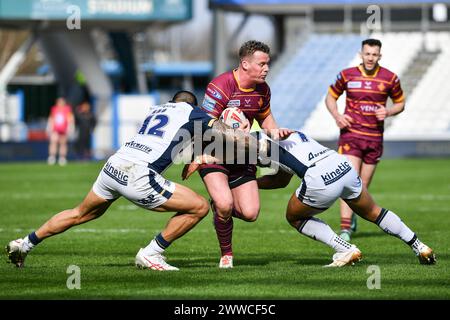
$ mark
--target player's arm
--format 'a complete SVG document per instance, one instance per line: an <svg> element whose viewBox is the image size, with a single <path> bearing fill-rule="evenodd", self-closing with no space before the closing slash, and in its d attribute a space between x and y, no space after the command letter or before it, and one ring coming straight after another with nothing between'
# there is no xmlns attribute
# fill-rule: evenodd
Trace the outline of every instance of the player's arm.
<svg viewBox="0 0 450 320"><path fill-rule="evenodd" d="M290 182L291 179L293 175L283 170L279 170L275 175L266 175L262 176L257 179L258 187L260 189L272 189L283 188L287 186Z"/></svg>
<svg viewBox="0 0 450 320"><path fill-rule="evenodd" d="M233 147L233 153L227 152L223 152L214 156L207 154L201 154L196 156L190 164L185 165L182 174L182 179L185 180L198 169L201 164L221 163L235 160L238 155L238 150L244 149L247 154L251 152L257 153L258 149L267 154L268 142L266 141L258 141L258 137L253 134L249 134L242 130L236 130L222 122L214 119L211 127L213 136L217 137L221 137L227 146L234 145L237 147Z"/></svg>
<svg viewBox="0 0 450 320"><path fill-rule="evenodd" d="M71 138L75 133L75 127L76 127L74 114L71 111L68 115L68 134Z"/></svg>
<svg viewBox="0 0 450 320"><path fill-rule="evenodd" d="M388 117L394 116L404 111L405 107L405 99L404 94L401 87L399 78L395 75L393 81L394 84L389 94L394 104L388 108L382 106L377 109L375 113L378 121L382 121Z"/></svg>
<svg viewBox="0 0 450 320"><path fill-rule="evenodd" d="M270 112L267 117L266 117L262 120L258 122L260 126L268 136L275 140L281 140L287 138L290 134L294 132L294 131L284 128L278 128L278 126L274 118L272 113Z"/></svg>
<svg viewBox="0 0 450 320"><path fill-rule="evenodd" d="M52 114L50 114L47 120L46 132L48 136L50 136L52 131L53 125L53 119Z"/></svg>
<svg viewBox="0 0 450 320"><path fill-rule="evenodd" d="M351 127L351 124L354 120L349 116L345 114L339 114L338 108L337 101L346 89L346 82L344 74L344 71L338 74L334 83L331 85L329 87L327 95L325 99L325 104L328 110L336 122L336 123L340 130L346 127Z"/></svg>
<svg viewBox="0 0 450 320"><path fill-rule="evenodd" d="M253 136L240 129L236 130L232 129L232 128L221 121L215 121L212 126L213 136L221 136L224 140L224 142L228 145L236 143L235 154L232 156L235 156L237 150L242 150L243 148L247 154L252 147L255 151L258 143L257 139Z"/></svg>
<svg viewBox="0 0 450 320"><path fill-rule="evenodd" d="M377 120L381 121L385 120L388 117L394 116L404 111L405 107L405 102L403 99L403 101L395 103L390 107L388 108L381 106L376 110L375 115L376 113Z"/></svg>
<svg viewBox="0 0 450 320"><path fill-rule="evenodd" d="M325 103L328 110L336 122L336 123L340 130L346 127L351 127L351 123L353 122L353 119L349 116L345 114L340 114L338 110L337 99L338 99L330 90L332 89L330 89L326 96Z"/></svg>

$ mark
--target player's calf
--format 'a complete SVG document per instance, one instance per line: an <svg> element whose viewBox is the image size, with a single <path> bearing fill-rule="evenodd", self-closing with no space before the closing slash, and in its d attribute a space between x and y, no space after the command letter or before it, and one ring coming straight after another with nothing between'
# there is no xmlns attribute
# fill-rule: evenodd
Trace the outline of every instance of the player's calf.
<svg viewBox="0 0 450 320"><path fill-rule="evenodd" d="M389 210L382 208L380 212L378 217L375 222L382 230L391 235L395 236L399 238L409 245L418 258L421 264L434 264L436 261L435 255L432 249L427 246L419 240L414 232L393 212Z"/></svg>

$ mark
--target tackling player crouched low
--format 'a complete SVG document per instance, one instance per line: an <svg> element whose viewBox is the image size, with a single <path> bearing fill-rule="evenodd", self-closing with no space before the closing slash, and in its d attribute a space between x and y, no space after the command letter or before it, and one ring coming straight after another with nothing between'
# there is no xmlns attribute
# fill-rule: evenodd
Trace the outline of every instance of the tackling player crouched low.
<svg viewBox="0 0 450 320"><path fill-rule="evenodd" d="M259 155L262 161L276 166L280 169L276 175L266 175L257 179L259 188L264 189L282 188L287 186L294 174L303 180L289 201L286 212L286 217L290 225L300 233L329 246L335 250L332 263L326 266L333 267L339 267L353 264L361 260L362 254L358 248L341 238L323 221L314 216L328 209L339 198L343 199L358 215L367 220L374 223L385 232L400 239L410 247L418 258L421 264L434 264L436 259L432 249L420 241L417 236L395 213L376 204L347 158L323 146L303 133L297 131L284 140L275 142L263 133L258 133L259 141ZM183 172L183 178L187 178L203 161L211 161L210 156L197 157L197 163L193 164Z"/></svg>
<svg viewBox="0 0 450 320"><path fill-rule="evenodd" d="M240 148L247 148L252 138L241 130L237 132L217 121L195 106L197 102L195 95L184 90L176 93L171 102L151 108L138 133L107 160L92 188L82 202L74 208L62 211L52 217L39 228L23 238L11 241L6 247L9 260L18 267L22 267L29 252L43 240L63 232L74 226L93 220L104 214L113 202L122 196L138 206L145 209L160 212L176 212L177 214L170 218L165 228L146 246L139 250L135 258L136 266L153 270L164 271L179 270L168 263L162 253L175 241L193 228L209 211L208 201L187 187L165 179L163 173L172 164L174 151L186 142L183 137L187 136L190 144L191 137L195 137L195 127L198 123L200 137L210 129L226 141L236 142Z"/></svg>

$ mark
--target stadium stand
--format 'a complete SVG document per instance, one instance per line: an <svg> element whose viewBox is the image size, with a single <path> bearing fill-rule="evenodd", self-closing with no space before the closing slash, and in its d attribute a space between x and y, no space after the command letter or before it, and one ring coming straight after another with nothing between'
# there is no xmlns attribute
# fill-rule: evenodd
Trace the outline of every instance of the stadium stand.
<svg viewBox="0 0 450 320"><path fill-rule="evenodd" d="M415 89L407 99L406 111L394 118L391 125L385 132L385 139L390 140L421 140L432 139L436 140L447 139L450 137L450 91L444 89L442 85L448 82L450 75L450 33L446 32L431 32L426 35L425 42L425 48L429 51L440 51L440 52L430 66Z"/></svg>
<svg viewBox="0 0 450 320"><path fill-rule="evenodd" d="M294 128L301 128L306 120L317 105L322 97L331 81L335 78L337 70L346 66L360 46L362 37L358 35L336 34L312 34L293 54L289 54L280 57L277 63L283 65L283 68L277 70L267 82L270 83L272 94L272 110L278 123L282 126Z"/></svg>
<svg viewBox="0 0 450 320"><path fill-rule="evenodd" d="M412 79L415 81L409 81L407 75L409 67L414 60L423 49L423 35L418 32L400 32L396 33L374 33L369 37L380 39L383 44L382 52L383 56L380 64L399 75L407 95L421 79ZM305 122L303 129L313 137L320 140L333 140L338 138L339 131L335 124L333 119L327 110L324 101L327 88L330 82L334 80L335 75L342 69L336 66L334 70L334 76L328 81L328 85L323 89L323 93L310 116ZM343 68L357 65L361 62L358 54L360 43L353 53L352 58L346 61ZM343 111L345 104L345 93L338 101L339 110Z"/></svg>

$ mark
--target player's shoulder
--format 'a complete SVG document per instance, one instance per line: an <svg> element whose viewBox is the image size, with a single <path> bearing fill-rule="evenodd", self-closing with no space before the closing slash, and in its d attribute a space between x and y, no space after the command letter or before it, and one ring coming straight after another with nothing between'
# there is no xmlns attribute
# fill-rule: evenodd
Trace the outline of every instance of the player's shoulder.
<svg viewBox="0 0 450 320"><path fill-rule="evenodd" d="M378 74L380 77L388 79L393 79L398 77L397 74L390 70L384 67L380 66L379 69L380 67Z"/></svg>
<svg viewBox="0 0 450 320"><path fill-rule="evenodd" d="M233 91L236 86L234 78L232 71L228 71L219 75L210 81L206 89L206 94L210 96L216 100L228 99L227 98L232 90Z"/></svg>
<svg viewBox="0 0 450 320"><path fill-rule="evenodd" d="M361 74L361 73L358 66L351 66L353 67L349 67L342 70L341 73L342 74L345 76L357 76Z"/></svg>
<svg viewBox="0 0 450 320"><path fill-rule="evenodd" d="M212 79L210 83L212 83L216 85L219 85L234 81L233 71L228 71L219 75Z"/></svg>
<svg viewBox="0 0 450 320"><path fill-rule="evenodd" d="M257 83L255 90L258 93L264 96L267 96L271 94L270 87L266 82L258 84Z"/></svg>
<svg viewBox="0 0 450 320"><path fill-rule="evenodd" d="M257 87L262 90L265 91L269 90L270 92L270 87L267 82L264 82L259 84L258 83Z"/></svg>

